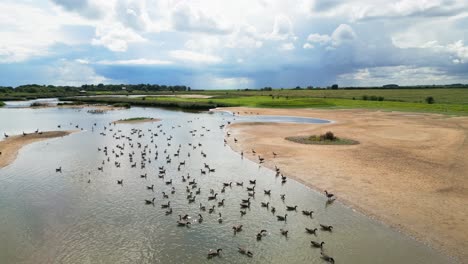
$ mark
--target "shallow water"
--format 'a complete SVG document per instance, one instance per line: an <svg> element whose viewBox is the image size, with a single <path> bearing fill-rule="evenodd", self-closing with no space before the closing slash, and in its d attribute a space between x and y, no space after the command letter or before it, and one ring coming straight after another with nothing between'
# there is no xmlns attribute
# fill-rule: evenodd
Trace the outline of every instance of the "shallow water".
<svg viewBox="0 0 468 264"><path fill-rule="evenodd" d="M206 262L229 263L325 263L320 257L320 250L310 246L310 240L325 241L324 252L334 257L337 263L450 263L451 260L422 244L336 202L328 206L324 196L291 179L284 184L272 171L241 157L223 144L224 132L219 126L235 119L228 113L184 113L152 108L133 108L128 110L110 111L105 114L89 114L86 110L45 108L41 109L0 109L0 133L18 134L35 130L56 130L59 123L62 130L74 129L77 124L82 131L69 136L35 143L24 147L13 164L0 170L0 263L202 263ZM241 199L247 199L248 181L255 179L257 192L246 215L241 218L239 204ZM186 198L188 181L183 183L181 175L191 175L201 189L195 203L189 204ZM107 125L113 121L138 116L160 117L162 122L152 123ZM274 215L259 203L268 201L277 209L277 215L285 215L285 205L298 205L298 212L288 211L287 222L279 222ZM249 121L316 122L322 121L282 117L243 117L236 120ZM305 233L304 227L318 227L319 223L333 225L333 232L318 231L316 237ZM225 198L225 207L216 207L214 214L199 211L199 202L208 207ZM129 136L132 128L142 129L143 136L131 135L134 148L130 147L127 138L114 139L113 134ZM177 227L178 214L190 214L192 227ZM222 257L209 260L206 256L208 249L222 248ZM141 151L148 144L146 168L140 169ZM238 246L246 247L254 253L253 259L237 253ZM225 193L221 193L223 182L244 182L244 186L227 187ZM125 143L124 155L116 158L111 150ZM166 216L161 204L170 202L174 214ZM218 193L218 201L208 201L210 187ZM167 172L164 179L158 178L158 166L165 166ZM203 163L217 170L202 176ZM243 224L243 231L234 236L232 225ZM265 228L268 233L259 242L254 235ZM301 210L315 210L313 219L302 215ZM136 168L131 168L128 153L133 151ZM155 205L146 205L144 200L156 197ZM110 160L98 148L108 147ZM198 213L203 214L204 220L201 224L196 221ZM281 235L280 228L289 230L288 238ZM271 197L263 194L263 189L271 189ZM223 224L218 223L218 212L222 212ZM153 192L145 188L151 183L155 185ZM177 170L179 161L185 161L186 165ZM163 199L162 191L169 193L169 199ZM114 160L122 163L120 168L114 167ZM61 166L64 172L56 173L54 169ZM151 133L159 134L151 143ZM119 179L124 179L124 185L116 185ZM166 155L171 156L171 163L166 163ZM170 194L171 185L175 187L176 193ZM280 198L280 194L286 194L285 203ZM174 157L180 145L180 157ZM144 172L148 175L146 180L140 177ZM100 135L106 125L106 136ZM172 178L173 185L164 184ZM196 129L194 137L189 131ZM195 150L188 143L198 146ZM103 165L103 172L96 169ZM158 150L158 160L154 159ZM143 146L138 149L137 142ZM206 153L205 159L200 152Z"/></svg>

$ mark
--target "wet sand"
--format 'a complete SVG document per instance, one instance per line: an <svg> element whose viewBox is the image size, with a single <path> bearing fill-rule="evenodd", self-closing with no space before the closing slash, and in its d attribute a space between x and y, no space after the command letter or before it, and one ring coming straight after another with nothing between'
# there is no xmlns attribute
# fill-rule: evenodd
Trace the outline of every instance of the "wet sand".
<svg viewBox="0 0 468 264"><path fill-rule="evenodd" d="M19 150L24 146L35 142L53 138L61 137L66 136L77 131L48 131L46 132L42 132L42 134L36 133L30 133L25 136L21 135L10 136L2 141L0 141L0 153L1 151L0 160L0 168L7 166L13 162L16 158Z"/></svg>
<svg viewBox="0 0 468 264"><path fill-rule="evenodd" d="M146 119L129 120L119 120L112 122L115 124L134 124L141 123L152 122L156 122L161 121L161 119L153 118L144 118Z"/></svg>
<svg viewBox="0 0 468 264"><path fill-rule="evenodd" d="M468 258L468 117L453 117L431 114L353 110L272 109L240 108L218 109L247 114L274 115L310 117L332 120L331 124L303 124L237 123L227 127L231 135L227 140L230 146L237 151L244 151L244 157L258 162L257 156L252 154L252 148L265 159L265 165L273 169L276 164L284 174L320 191L327 190L336 194L339 200L360 211L408 234L427 244L452 256L465 263ZM284 137L293 136L317 135L331 130L336 135L359 141L359 145L306 145L288 141ZM273 151L279 155L273 158ZM238 143L234 143L234 138L238 138Z"/></svg>

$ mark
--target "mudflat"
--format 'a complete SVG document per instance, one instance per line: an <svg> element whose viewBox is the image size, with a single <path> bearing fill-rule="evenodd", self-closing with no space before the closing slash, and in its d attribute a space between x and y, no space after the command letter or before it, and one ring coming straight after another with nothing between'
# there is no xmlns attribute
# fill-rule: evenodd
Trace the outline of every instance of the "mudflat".
<svg viewBox="0 0 468 264"><path fill-rule="evenodd" d="M227 127L232 136L227 139L229 144L235 151L244 151L244 157L258 162L257 154L264 157L266 166L272 168L277 165L284 174L320 191L327 190L336 194L339 200L360 211L408 234L427 244L452 256L463 262L468 259L468 117L454 117L442 115L418 113L388 112L363 110L264 109L236 107L218 109L230 111L242 115L254 114L309 117L326 119L334 122L326 124L258 123L236 123ZM359 141L359 145L308 145L291 142L284 138L291 136L319 135L331 130L335 135ZM257 155L252 155L252 149L256 151ZM276 159L272 152L277 152ZM234 142L233 138L237 138L238 142Z"/></svg>

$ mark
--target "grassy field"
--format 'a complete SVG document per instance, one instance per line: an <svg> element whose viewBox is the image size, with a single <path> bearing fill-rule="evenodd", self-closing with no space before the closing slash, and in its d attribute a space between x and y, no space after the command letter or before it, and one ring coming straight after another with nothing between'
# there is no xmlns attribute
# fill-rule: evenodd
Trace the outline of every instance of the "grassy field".
<svg viewBox="0 0 468 264"><path fill-rule="evenodd" d="M83 97L77 98L70 97L66 98L64 94L53 94L65 100L81 101L91 103L102 103L113 104L120 103L126 105L157 107L166 107L196 110L204 110L216 107L229 106L237 106L283 108L335 108L340 109L355 108L391 111L424 112L460 115L468 115L468 88L445 88L425 89L420 88L416 89L354 89L322 90L318 89L306 90L289 89L268 91L256 90L218 90L174 92L167 91L157 92L140 91L135 90L130 93L121 90L118 94L126 94L130 95L145 94L146 98L118 97L104 97L114 93L107 91L92 91L88 95L99 95L103 97ZM0 96L0 101L5 100L43 97L54 96L50 94L38 94L16 93L14 97L10 95ZM185 94L196 94L214 96L210 98L187 98L164 96L159 97L156 95L182 95ZM425 101L427 97L434 97L435 104L427 104ZM68 94L69 97L76 94Z"/></svg>
<svg viewBox="0 0 468 264"><path fill-rule="evenodd" d="M433 104L395 101L371 101L346 99L302 97L297 96L288 98L283 97L272 99L272 96L240 96L238 97L230 96L228 97L215 97L207 99L199 99L197 98L189 99L174 97L147 97L145 101L168 102L178 102L205 103L213 105L241 106L256 107L281 108L333 108L344 109L349 108L372 109L377 109L391 111L426 112L459 115L468 115L468 104L447 104L437 103Z"/></svg>
<svg viewBox="0 0 468 264"><path fill-rule="evenodd" d="M383 97L385 101L393 101L416 102L423 103L426 97L432 96L435 100L436 103L464 104L468 104L468 89L458 88L451 89L447 88L443 89L350 89L328 90L284 90L262 91L225 91L206 91L200 92L200 94L229 97L227 96L267 96L272 95L276 96L303 97L326 98L353 99L362 99L363 96L369 96ZM199 93L195 91L191 93Z"/></svg>
<svg viewBox="0 0 468 264"><path fill-rule="evenodd" d="M0 101L0 107L2 107L6 104L4 102Z"/></svg>

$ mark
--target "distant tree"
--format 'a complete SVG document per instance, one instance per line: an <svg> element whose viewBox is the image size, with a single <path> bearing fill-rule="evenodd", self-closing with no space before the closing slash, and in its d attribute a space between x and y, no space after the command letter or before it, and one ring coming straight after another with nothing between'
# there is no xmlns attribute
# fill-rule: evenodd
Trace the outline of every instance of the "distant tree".
<svg viewBox="0 0 468 264"><path fill-rule="evenodd" d="M333 84L331 87L331 89L338 89L338 84Z"/></svg>
<svg viewBox="0 0 468 264"><path fill-rule="evenodd" d="M293 89L297 90L301 90L301 87L299 86L297 86Z"/></svg>
<svg viewBox="0 0 468 264"><path fill-rule="evenodd" d="M312 90L313 88L313 86L308 86L307 88L308 90Z"/></svg>
<svg viewBox="0 0 468 264"><path fill-rule="evenodd" d="M429 96L425 98L426 103L430 104L434 104L435 103L435 99L431 96Z"/></svg>

